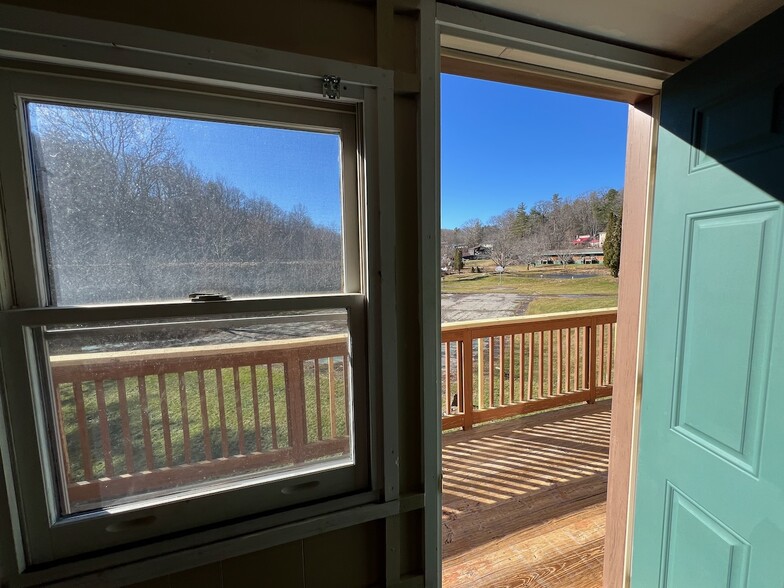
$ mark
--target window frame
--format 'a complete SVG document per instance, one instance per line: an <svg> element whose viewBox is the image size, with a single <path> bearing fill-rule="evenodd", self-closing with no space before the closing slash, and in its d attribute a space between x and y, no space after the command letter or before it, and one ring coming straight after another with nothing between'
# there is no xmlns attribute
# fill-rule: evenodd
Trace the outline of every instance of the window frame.
<svg viewBox="0 0 784 588"><path fill-rule="evenodd" d="M344 307L355 317L364 316L364 326L354 331L353 346L366 351L366 370L355 371L354 379L365 381L362 430L355 433L355 451L366 433L366 481L347 491L345 487L310 496L298 495L287 504L277 505L282 512L221 512L210 524L222 525L216 536L226 539L235 536L239 529L260 531L353 506L397 500L397 494L396 437L378 422L396 418L396 354L381 354L382 344L386 351L395 340L394 315L385 309L394 308L394 274L388 270L381 281L381 272L390 266L382 249L394 249L389 235L394 229L394 204L388 194L392 189L392 154L383 141L393 132L378 113L391 111L392 80L384 71L366 67L358 77L354 67L346 69L360 82L341 81L342 97L356 110L358 186L364 186L365 214L357 216L357 235L367 246L357 247L353 256L364 274L345 278L345 294L307 295L236 300L222 312L246 312L303 308ZM18 174L19 158L25 146L18 142L13 155L0 161L6 217L4 222L11 253L2 269L10 268L14 310L3 312L2 330L6 355L3 359L6 396L4 428L10 431L1 441L12 505L16 505L15 542L20 573L28 565L49 563L67 555L84 555L96 546L95 537L86 536L74 553L52 551L49 538L40 534L44 518L52 516L51 507L44 509L39 506L49 500L43 493L52 487L37 464L22 464L35 440L36 455L42 442L38 430L20 437L19 413L42 420L39 398L11 392L29 386L39 386L37 370L23 349L31 344L27 328L53 319L57 322L83 319L87 311L94 321L140 317L133 311L143 307L147 318L156 316L149 305L116 305L85 308L44 308L42 277L47 274L24 260L46 263L39 245L38 226L27 217L30 177ZM226 81L237 76L230 66L225 67L225 79L214 79L212 64L207 69L211 75L196 81L167 73L160 76L139 78L120 67L108 73L90 69L73 69L39 62L55 61L45 50L35 62L0 62L0 93L8 97L13 72L25 71L21 75L66 76L70 84L102 85L135 84L144 91L183 96L183 92L220 96L217 100L251 100L256 92L275 91L282 101L320 98L320 78L309 73L287 71L286 65L303 65L300 57L269 51L283 69L248 72L254 83ZM140 548L123 549L119 544L112 558L101 556L83 558L78 564L63 564L48 575L55 577L78 570L100 569L108 561L123 562ZM199 304L184 302L155 305L165 317L214 314L213 303ZM207 535L215 541L216 531L195 530L186 542L181 539L163 540L163 548L173 550ZM176 518L182 518L182 502L160 507ZM170 527L143 535L158 537L176 529ZM0 129L8 131L8 117L2 116ZM302 478L289 478L282 485L307 481ZM178 62L177 67L193 72L188 63ZM60 94L45 97L72 102ZM378 510L378 518L388 515L387 508ZM139 518L140 511L135 509L127 518ZM126 99L110 101L127 107ZM344 273L353 262L344 260ZM188 108L164 109L181 113ZM337 64L315 59L324 66ZM22 209L27 222L19 223ZM120 542L144 540L141 536ZM150 56L138 55L141 63ZM306 59L309 71L315 65ZM25 369L8 369L9 364Z"/></svg>

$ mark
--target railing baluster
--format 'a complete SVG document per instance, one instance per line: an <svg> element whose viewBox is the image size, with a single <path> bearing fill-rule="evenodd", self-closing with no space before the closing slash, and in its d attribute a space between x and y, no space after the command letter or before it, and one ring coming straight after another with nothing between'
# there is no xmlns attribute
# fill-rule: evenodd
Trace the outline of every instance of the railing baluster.
<svg viewBox="0 0 784 588"><path fill-rule="evenodd" d="M548 396L552 396L554 392L554 370L555 366L554 355L554 333L552 329L549 330L548 355Z"/></svg>
<svg viewBox="0 0 784 588"><path fill-rule="evenodd" d="M118 395L118 402L121 419L121 427L123 435L123 442L126 466L126 472L130 474L135 472L135 467L133 455L133 451L132 438L130 430L130 417L127 402L127 394L126 390L125 379L121 377L117 379Z"/></svg>
<svg viewBox="0 0 784 588"><path fill-rule="evenodd" d="M608 370L609 371L608 382L609 386L614 384L614 369L615 365L614 356L614 340L615 334L614 323L609 323L609 347L608 351L609 363L610 364Z"/></svg>
<svg viewBox="0 0 784 588"><path fill-rule="evenodd" d="M462 351L463 358L462 363L464 369L458 377L463 379L463 429L466 430L472 428L474 415L473 410L474 371L473 366L473 334L469 329L463 332Z"/></svg>
<svg viewBox="0 0 784 588"><path fill-rule="evenodd" d="M334 357L328 357L328 380L329 388L330 410L330 414L331 434L332 438L337 438L337 412L335 390L334 365Z"/></svg>
<svg viewBox="0 0 784 588"><path fill-rule="evenodd" d="M222 370L221 368L215 369L217 395L219 410L219 415L222 457L227 458L229 454L228 432L227 428L226 419L225 400L223 383Z"/></svg>
<svg viewBox="0 0 784 588"><path fill-rule="evenodd" d="M191 448L190 429L189 416L187 398L187 392L184 372L178 372L178 379L182 421L183 441L183 457L186 464L192 462Z"/></svg>
<svg viewBox="0 0 784 588"><path fill-rule="evenodd" d="M65 422L63 412L63 389L64 383L54 382L55 388L58 399L56 403L56 410L59 428L60 444L63 462L63 467L68 481L73 482L73 473L71 470L71 460L68 450L68 446Z"/></svg>
<svg viewBox="0 0 784 588"><path fill-rule="evenodd" d="M165 374L161 373L158 376L158 382L159 398L161 410L165 457L165 462L168 467L171 467L173 462L172 448L171 431L168 407L168 400L166 386Z"/></svg>
<svg viewBox="0 0 784 588"><path fill-rule="evenodd" d="M321 401L320 378L320 362L319 358L315 358L314 360L315 387L316 409L317 431L317 437L319 440L323 440L322 425L322 406Z"/></svg>
<svg viewBox="0 0 784 588"><path fill-rule="evenodd" d="M588 375L588 382L589 398L588 403L594 403L596 399L596 368L597 346L597 338L595 330L595 323L586 327L587 349L586 355L589 359L586 366L586 370Z"/></svg>
<svg viewBox="0 0 784 588"><path fill-rule="evenodd" d="M600 339L600 343L598 351L599 369L598 386L604 385L605 355L605 325L600 323L597 327L599 333Z"/></svg>
<svg viewBox="0 0 784 588"><path fill-rule="evenodd" d="M284 367L286 387L287 411L289 438L289 444L293 451L293 458L295 463L300 463L304 461L304 446L307 442L306 438L305 393L302 372L302 362L296 353L288 352Z"/></svg>
<svg viewBox="0 0 784 588"><path fill-rule="evenodd" d="M348 436L348 424L350 419L349 400L348 373L349 375L348 366L348 359L347 355L342 355L343 365L343 383L344 397L345 409L346 429L346 433Z"/></svg>
<svg viewBox="0 0 784 588"><path fill-rule="evenodd" d="M235 407L237 422L238 450L240 455L245 455L244 424L242 402L242 396L241 385L239 375L239 367L235 365L232 369L233 380L235 395Z"/></svg>
<svg viewBox="0 0 784 588"><path fill-rule="evenodd" d="M272 449L278 449L278 435L276 421L275 396L273 381L272 370L273 364L266 364L267 371L268 389L270 408L270 417L271 437Z"/></svg>
<svg viewBox="0 0 784 588"><path fill-rule="evenodd" d="M204 444L205 460L212 460L211 434L208 414L205 381L204 370L198 370L197 374L198 380L198 386L200 398L200 405L202 421L202 425Z"/></svg>
<svg viewBox="0 0 784 588"><path fill-rule="evenodd" d="M457 378L458 411L461 415L465 413L464 378L464 374L468 373L465 371L463 353L463 342L459 341L454 342L456 346Z"/></svg>
<svg viewBox="0 0 784 588"><path fill-rule="evenodd" d="M502 406L505 404L505 341L506 337L502 335L500 338L499 365L499 405Z"/></svg>
<svg viewBox="0 0 784 588"><path fill-rule="evenodd" d="M84 480L92 480L94 477L91 450L89 436L89 432L87 423L82 385L82 381L75 381L73 384L74 398L76 411L77 423L80 438L81 458L84 475Z"/></svg>
<svg viewBox="0 0 784 588"><path fill-rule="evenodd" d="M105 398L105 393L102 379L96 379L95 383L96 397L98 412L100 430L101 442L104 460L104 464L105 476L109 477L114 476L113 459Z"/></svg>
<svg viewBox="0 0 784 588"><path fill-rule="evenodd" d="M563 367L562 352L562 330L558 329L556 333L556 360L557 364L556 369L557 369L556 388L556 394L562 394L562 371Z"/></svg>
<svg viewBox="0 0 784 588"><path fill-rule="evenodd" d="M534 371L534 333L533 332L526 334L528 345L528 360L527 364L528 374L528 387L526 400L530 400L533 399L533 389L534 381L533 377Z"/></svg>
<svg viewBox="0 0 784 588"><path fill-rule="evenodd" d="M538 394L537 398L544 398L544 350L543 352L544 344L544 332L540 330L538 333L539 337L538 358L538 369L539 383Z"/></svg>
<svg viewBox="0 0 784 588"><path fill-rule="evenodd" d="M512 405L515 401L515 382L516 378L515 367L515 339L516 335L512 334L510 337L510 351L509 355L510 371L509 381L510 389L509 400Z"/></svg>
<svg viewBox="0 0 784 588"><path fill-rule="evenodd" d="M445 351L444 360L444 391L443 395L444 401L444 407L443 414L447 415L451 414L450 377L451 370L450 361L450 342L446 342L442 344Z"/></svg>
<svg viewBox="0 0 784 588"><path fill-rule="evenodd" d="M488 338L489 342L489 394L488 408L496 407L495 400L495 337L492 336Z"/></svg>
<svg viewBox="0 0 784 588"><path fill-rule="evenodd" d="M146 381L145 376L141 375L137 377L141 417L142 424L143 440L145 451L145 457L147 469L151 471L154 467L154 460L150 428L149 409L147 400L146 385Z"/></svg>
<svg viewBox="0 0 784 588"><path fill-rule="evenodd" d="M525 343L526 337L525 333L521 333L519 336L519 365L518 401L523 401L525 396L524 384L525 370Z"/></svg>
<svg viewBox="0 0 784 588"><path fill-rule="evenodd" d="M567 329L567 343L566 350L567 348L566 369L566 390L571 393L572 390L571 383L572 369L571 365L572 337L572 329L571 327Z"/></svg>
<svg viewBox="0 0 784 588"><path fill-rule="evenodd" d="M263 450L261 436L261 424L258 393L259 394L257 374L257 366L252 363L249 367L251 379L251 389L253 412L254 418L255 448L256 452L261 453Z"/></svg>
<svg viewBox="0 0 784 588"><path fill-rule="evenodd" d="M485 386L484 385L484 339L481 337L477 338L478 350L477 358L478 360L478 408L481 410L484 406L484 398L483 400Z"/></svg>

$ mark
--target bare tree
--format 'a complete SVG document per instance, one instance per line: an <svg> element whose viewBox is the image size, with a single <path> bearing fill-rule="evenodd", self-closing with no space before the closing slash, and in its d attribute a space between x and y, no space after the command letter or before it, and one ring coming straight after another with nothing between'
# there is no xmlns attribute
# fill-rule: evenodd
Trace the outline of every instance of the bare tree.
<svg viewBox="0 0 784 588"><path fill-rule="evenodd" d="M518 250L520 240L515 230L515 220L516 216L514 210L509 210L490 219L491 227L489 237L492 242L491 258L496 265L504 268L515 263L519 257Z"/></svg>
<svg viewBox="0 0 784 588"><path fill-rule="evenodd" d="M484 240L487 231L486 228L479 219L473 218L465 222L461 227L461 231L465 242L463 244L470 248L472 248L482 244Z"/></svg>

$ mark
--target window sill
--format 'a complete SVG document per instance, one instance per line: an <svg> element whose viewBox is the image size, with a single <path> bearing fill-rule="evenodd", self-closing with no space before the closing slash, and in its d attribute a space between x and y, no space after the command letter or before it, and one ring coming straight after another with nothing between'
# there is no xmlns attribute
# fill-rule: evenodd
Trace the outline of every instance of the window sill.
<svg viewBox="0 0 784 588"><path fill-rule="evenodd" d="M414 494L389 502L379 502L379 493L369 492L317 504L290 511L235 523L208 530L197 531L181 536L148 543L142 546L54 564L44 567L31 567L10 580L10 587L26 587L47 584L74 586L117 584L141 581L191 568L194 561L205 564L258 551L293 541L422 508L424 503L424 494Z"/></svg>

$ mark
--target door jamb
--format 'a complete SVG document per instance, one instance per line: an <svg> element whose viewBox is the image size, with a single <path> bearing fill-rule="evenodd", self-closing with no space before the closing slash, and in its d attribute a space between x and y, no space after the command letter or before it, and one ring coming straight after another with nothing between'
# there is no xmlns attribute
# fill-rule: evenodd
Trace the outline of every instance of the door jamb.
<svg viewBox="0 0 784 588"><path fill-rule="evenodd" d="M605 588L628 588L633 517L642 358L652 202L659 103L655 90L652 95L630 105L623 217L623 252L619 296L618 337L635 343L617 346L615 390L612 415L607 511L605 553L603 584ZM440 380L439 344L440 340L440 304L437 285L440 224L440 110L441 34L443 30L471 37L488 33L487 29L458 27L448 21L455 9L439 4L437 13L432 3L425 3L421 15L420 74L421 92L420 115L420 227L422 248L420 258L420 305L422 365L424 478L425 483L425 581L427 586L441 586L441 437L439 396L432 393ZM493 26L506 20L475 13L480 26ZM580 42L580 38L566 39L553 36L555 45L567 49L570 42ZM553 75L542 75L540 87L553 86ZM575 80L574 94L584 93L584 85ZM531 77L531 68L524 65L526 79ZM602 78L591 78L591 83L601 85ZM675 64L667 64L670 74L676 70ZM618 85L607 77L608 88ZM536 32L554 33L535 26ZM610 52L618 48L603 43ZM561 77L558 90L564 92Z"/></svg>

